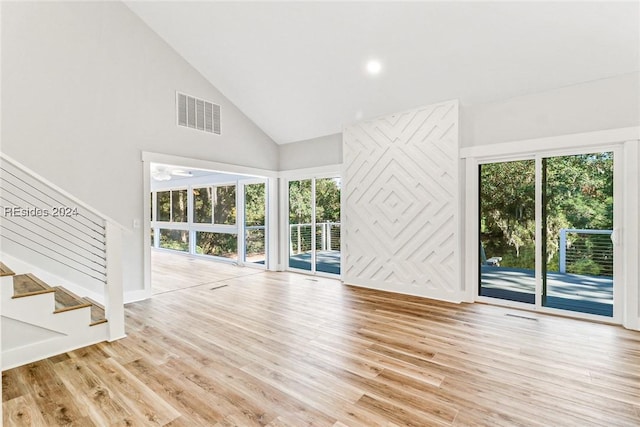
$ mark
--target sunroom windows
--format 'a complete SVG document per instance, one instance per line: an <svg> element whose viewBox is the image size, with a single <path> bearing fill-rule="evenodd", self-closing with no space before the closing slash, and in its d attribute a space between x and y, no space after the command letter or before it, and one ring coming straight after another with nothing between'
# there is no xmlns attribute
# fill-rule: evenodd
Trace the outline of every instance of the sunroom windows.
<svg viewBox="0 0 640 427"><path fill-rule="evenodd" d="M176 190L162 191L157 192L156 202L157 204L157 221L170 222L187 222L187 189L174 189Z"/></svg>
<svg viewBox="0 0 640 427"><path fill-rule="evenodd" d="M236 225L236 185L224 185L222 186L209 186L193 188L193 223L203 224Z"/></svg>
<svg viewBox="0 0 640 427"><path fill-rule="evenodd" d="M258 178L233 177L225 182L214 182L221 179L219 175L209 181L200 177L196 180L179 185L179 181L155 184L151 193L151 228L152 234L151 245L156 248L232 261L244 264L266 265L266 180Z"/></svg>

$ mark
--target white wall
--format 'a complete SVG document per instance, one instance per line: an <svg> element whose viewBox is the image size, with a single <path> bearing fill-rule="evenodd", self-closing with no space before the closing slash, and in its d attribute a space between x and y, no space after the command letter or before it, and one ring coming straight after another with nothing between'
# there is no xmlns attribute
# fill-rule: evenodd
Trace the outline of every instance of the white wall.
<svg viewBox="0 0 640 427"><path fill-rule="evenodd" d="M461 146L465 147L578 133L635 126L640 125L640 73L636 72L605 79L597 80L557 89L503 100L488 104L461 106Z"/></svg>
<svg viewBox="0 0 640 427"><path fill-rule="evenodd" d="M2 113L1 150L64 189L127 227L131 227L133 219L143 219L143 175L141 150L273 170L278 169L278 148L276 144L120 2L14 3L3 2L1 22L2 50ZM210 100L222 106L222 135L218 136L175 126L175 90ZM143 234L140 228L125 237L124 270L126 291L143 290Z"/></svg>
<svg viewBox="0 0 640 427"><path fill-rule="evenodd" d="M637 243L636 248L636 255L637 263L631 269L631 274L638 278L640 262L640 243L638 240L640 236L638 220L638 212L640 212L640 198L636 191L635 202L635 209L633 206L630 208L632 212L635 211L635 218L632 217L635 223L635 242ZM636 314L635 325L633 325L636 330L640 330L640 283L636 282L636 289L638 300L638 304ZM640 171L638 170L640 163L640 149L636 148L636 152L635 171L637 180L635 189L640 189ZM637 144L640 144L639 140Z"/></svg>
<svg viewBox="0 0 640 427"><path fill-rule="evenodd" d="M465 105L463 99L461 106L461 147L465 147L562 135L600 130L638 126L640 122L640 73L636 72L599 80L582 83L558 89L521 96L486 104ZM342 134L336 134L310 140L287 144L280 146L280 170L288 170L342 163Z"/></svg>
<svg viewBox="0 0 640 427"><path fill-rule="evenodd" d="M340 164L342 163L342 134L334 134L309 140L280 145L279 169L282 171Z"/></svg>

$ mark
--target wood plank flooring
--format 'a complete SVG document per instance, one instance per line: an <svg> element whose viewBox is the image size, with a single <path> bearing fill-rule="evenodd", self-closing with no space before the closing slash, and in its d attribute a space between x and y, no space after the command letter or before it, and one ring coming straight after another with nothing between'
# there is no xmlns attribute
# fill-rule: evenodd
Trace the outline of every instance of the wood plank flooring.
<svg viewBox="0 0 640 427"><path fill-rule="evenodd" d="M153 293L158 294L192 287L209 283L213 283L232 278L255 274L262 271L258 269L248 268L238 268L234 264L223 262L215 263L215 268L212 268L212 261L203 258L170 253L164 250L158 250L152 249L152 263L153 267L152 271Z"/></svg>
<svg viewBox="0 0 640 427"><path fill-rule="evenodd" d="M150 300L127 305L127 339L95 345L2 373L4 426L268 426L272 427L329 426L640 426L640 334L619 327L535 314L481 304L458 305L346 286L334 280L190 261L184 257L153 257L164 284L181 283L173 289L166 288Z"/></svg>

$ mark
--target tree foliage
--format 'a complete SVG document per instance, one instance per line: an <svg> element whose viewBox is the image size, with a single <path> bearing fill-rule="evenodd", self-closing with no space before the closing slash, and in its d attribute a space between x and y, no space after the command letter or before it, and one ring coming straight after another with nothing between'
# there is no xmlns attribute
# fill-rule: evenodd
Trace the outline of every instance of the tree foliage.
<svg viewBox="0 0 640 427"><path fill-rule="evenodd" d="M289 182L289 224L306 224L311 223L311 215L312 211L311 202L312 198L311 194L312 188L312 180L298 180Z"/></svg>
<svg viewBox="0 0 640 427"><path fill-rule="evenodd" d="M214 216L214 224L234 225L236 222L236 185L228 185L226 186L220 186L214 187L215 191L215 199L213 212Z"/></svg>
<svg viewBox="0 0 640 427"><path fill-rule="evenodd" d="M340 195L341 191L340 186L340 180L337 178L316 179L316 222L340 222Z"/></svg>
<svg viewBox="0 0 640 427"><path fill-rule="evenodd" d="M265 225L265 214L266 210L265 191L265 183L259 183L257 184L251 184L245 185L245 224L248 226L258 226Z"/></svg>
<svg viewBox="0 0 640 427"><path fill-rule="evenodd" d="M534 240L535 236L535 162L531 160L487 164L481 166L481 205L480 209L482 216L482 231L485 248L493 256L499 254L501 250L510 249L515 250L515 257L519 259L521 248Z"/></svg>
<svg viewBox="0 0 640 427"><path fill-rule="evenodd" d="M211 223L213 208L212 202L213 196L212 191L212 187L193 188L193 205L194 207L193 222L198 223Z"/></svg>
<svg viewBox="0 0 640 427"><path fill-rule="evenodd" d="M291 229L291 243L294 251L299 253L311 250L312 234L311 224L312 220L312 179L289 181L289 223L296 226ZM339 178L323 178L315 180L315 205L316 223L323 223L327 222L340 223L340 204L341 182ZM339 246L339 233L333 232L332 236L335 236L332 242L332 246ZM316 236L317 242L321 237L322 231L316 227Z"/></svg>
<svg viewBox="0 0 640 427"><path fill-rule="evenodd" d="M248 227L260 226L265 227L266 202L265 184L263 183L245 185L245 225ZM264 258L265 252L265 228L259 229L246 229L246 246L245 248L247 256L255 256L259 255Z"/></svg>
<svg viewBox="0 0 640 427"><path fill-rule="evenodd" d="M188 191L183 189L176 189L157 192L157 221L176 222L186 222L189 214L195 224L203 224L235 225L237 212L236 193L236 185L219 185L193 188L193 212L188 212ZM204 232L198 231L196 235L196 253L228 257L235 257L237 253L237 234ZM249 195L247 206L251 222L256 223L260 221L264 224L264 184L258 184L254 186L247 186ZM160 247L177 250L187 251L189 246L189 231L180 230L162 229L160 235ZM259 192L263 192L260 199Z"/></svg>
<svg viewBox="0 0 640 427"><path fill-rule="evenodd" d="M612 226L613 198L613 153L596 153L592 154L552 157L543 159L543 204L544 208L543 225L546 238L546 260L549 270L557 270L560 229L565 228L610 230ZM480 182L481 241L488 256L503 256L503 266L534 268L535 238L535 160L525 160L481 165Z"/></svg>

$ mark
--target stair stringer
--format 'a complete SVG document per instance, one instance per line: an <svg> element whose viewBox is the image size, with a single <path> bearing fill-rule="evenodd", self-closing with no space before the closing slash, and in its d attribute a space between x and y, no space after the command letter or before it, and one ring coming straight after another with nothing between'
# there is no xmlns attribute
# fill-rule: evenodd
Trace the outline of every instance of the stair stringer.
<svg viewBox="0 0 640 427"><path fill-rule="evenodd" d="M107 341L108 337L108 322L94 326L85 325L87 326L78 325L77 329L69 334L63 334L47 339L39 341L34 341L22 346L14 348L5 348L4 342L2 348L2 365L1 370L5 370L31 363L101 342ZM3 342L11 332L3 328L2 335ZM7 318L2 316L4 318L3 325Z"/></svg>
<svg viewBox="0 0 640 427"><path fill-rule="evenodd" d="M6 348L5 343L17 341L12 334L21 333L2 326L2 370L11 368L40 360L82 347L108 340L108 323L91 326L91 308L87 307L55 313L55 294L51 292L17 298L13 298L13 276L0 277L1 311L2 318L39 328L51 331L53 336L40 340L34 340L16 348Z"/></svg>

